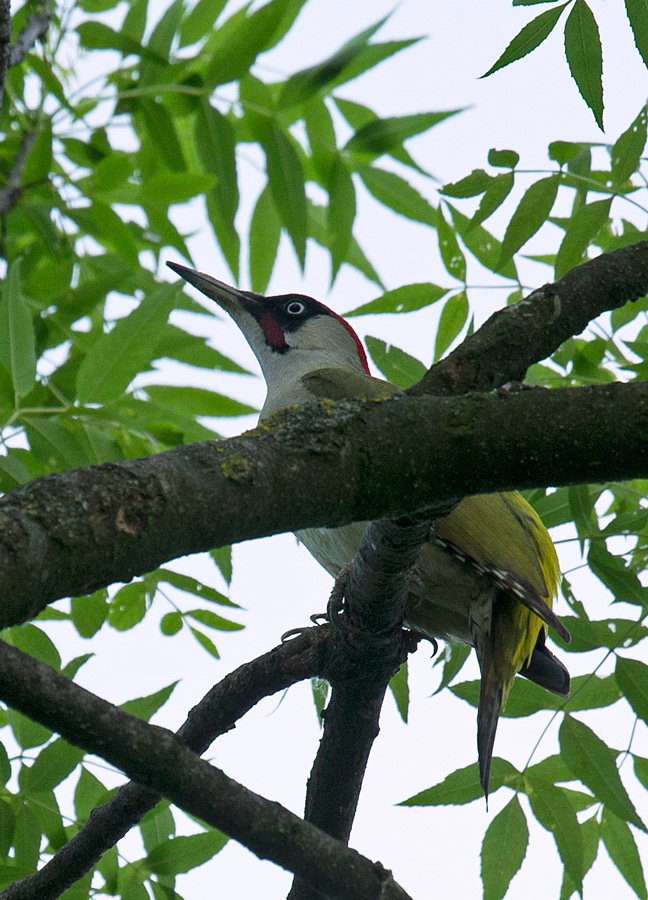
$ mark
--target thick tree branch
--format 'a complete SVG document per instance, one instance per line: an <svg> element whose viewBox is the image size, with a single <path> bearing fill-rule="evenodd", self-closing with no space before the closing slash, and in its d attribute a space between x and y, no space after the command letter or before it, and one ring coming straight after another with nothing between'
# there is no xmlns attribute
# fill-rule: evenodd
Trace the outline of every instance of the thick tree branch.
<svg viewBox="0 0 648 900"><path fill-rule="evenodd" d="M369 755L379 731L379 719L385 693L390 680L416 643L402 630L405 602L409 589L409 582L422 545L429 537L430 521L396 522L383 521L367 525L356 558L348 574L335 588L344 587L345 606L333 619L339 629L334 653L329 663L327 677L333 689L324 720L324 732L308 784L305 812L305 819L339 840L348 842ZM318 900L326 895L304 880L297 877L289 896L293 900Z"/></svg>
<svg viewBox="0 0 648 900"><path fill-rule="evenodd" d="M526 391L503 400L494 395L467 395L459 398L403 397L378 403L345 402L282 412L261 428L234 439L183 446L154 457L87 468L43 478L8 493L0 502L0 628L25 621L57 598L84 593L152 570L169 559L242 540L312 526L325 526L411 514L469 494L517 488L648 477L648 383L634 383L549 391Z"/></svg>
<svg viewBox="0 0 648 900"><path fill-rule="evenodd" d="M530 365L548 357L569 337L580 334L590 321L603 312L615 309L648 293L648 242L644 241L600 256L571 270L557 282L545 285L529 295L524 301L496 312L479 330L469 337L454 351L434 366L409 393L459 394L474 390L492 390L511 380L522 381Z"/></svg>
<svg viewBox="0 0 648 900"><path fill-rule="evenodd" d="M179 807L221 830L246 846L257 855L313 881L332 897L353 900L407 900L407 895L380 864L371 862L275 803L268 801L230 779L222 772L196 756L167 730L141 721L95 696L48 667L9 645L0 642L0 697L4 702L47 727L57 731L69 742L100 756L144 786L167 797Z"/></svg>
<svg viewBox="0 0 648 900"><path fill-rule="evenodd" d="M185 745L195 753L202 754L218 736L230 730L240 718L262 699L304 679L323 674L327 668L326 661L332 650L332 627L325 626L305 630L299 637L272 650L255 660L241 666L212 688L204 698L192 709L177 734ZM96 809L81 830L36 873L14 883L0 894L0 900L56 900L64 891L81 878L161 799L159 793L131 781L103 806Z"/></svg>

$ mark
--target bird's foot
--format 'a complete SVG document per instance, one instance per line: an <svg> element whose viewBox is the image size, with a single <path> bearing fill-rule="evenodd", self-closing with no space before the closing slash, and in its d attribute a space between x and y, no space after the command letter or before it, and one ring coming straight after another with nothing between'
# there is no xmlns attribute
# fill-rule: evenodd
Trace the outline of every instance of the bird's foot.
<svg viewBox="0 0 648 900"><path fill-rule="evenodd" d="M283 633L280 639L282 643L294 638L302 635L307 630L309 626L301 626L289 630ZM311 622L316 626L320 626L329 623L329 618L327 613L312 614L310 617Z"/></svg>

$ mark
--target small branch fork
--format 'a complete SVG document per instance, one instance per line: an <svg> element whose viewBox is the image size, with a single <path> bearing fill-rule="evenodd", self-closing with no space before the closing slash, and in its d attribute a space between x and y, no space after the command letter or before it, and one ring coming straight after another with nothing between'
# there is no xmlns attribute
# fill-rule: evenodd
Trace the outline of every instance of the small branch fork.
<svg viewBox="0 0 648 900"><path fill-rule="evenodd" d="M331 649L331 627L313 629L237 670L216 686L189 716L178 737L161 728L142 722L71 682L55 670L0 641L0 699L46 727L56 730L69 742L103 758L137 781L123 787L115 798L94 813L82 830L38 873L10 886L0 896L4 900L53 900L94 865L101 855L164 796L186 811L230 835L258 855L320 885L329 897L344 900L409 900L408 896L394 881L390 873L275 803L256 795L189 751L187 745L203 751L216 735L233 727L236 719L262 698L299 680L326 671Z"/></svg>

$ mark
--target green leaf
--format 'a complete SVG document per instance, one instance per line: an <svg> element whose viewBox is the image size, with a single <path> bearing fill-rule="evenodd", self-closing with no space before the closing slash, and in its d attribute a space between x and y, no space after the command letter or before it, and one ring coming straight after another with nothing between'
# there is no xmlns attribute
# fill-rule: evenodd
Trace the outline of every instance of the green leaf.
<svg viewBox="0 0 648 900"><path fill-rule="evenodd" d="M35 340L31 314L23 299L21 291L21 263L18 259L9 266L3 291L0 296L0 361L11 375L16 393L21 396L27 394L34 386L36 374Z"/></svg>
<svg viewBox="0 0 648 900"><path fill-rule="evenodd" d="M584 205L570 218L566 232L556 257L555 266L555 276L557 280L569 270L582 262L587 249L608 221L611 202L611 198Z"/></svg>
<svg viewBox="0 0 648 900"><path fill-rule="evenodd" d="M461 805L483 798L483 792L480 785L478 767L476 763L450 774L441 782L403 801L398 805L413 806ZM494 757L492 761L490 789L491 795L504 784L515 781L519 777L519 773L509 762L498 757Z"/></svg>
<svg viewBox="0 0 648 900"><path fill-rule="evenodd" d="M440 193L444 195L459 198L466 198L476 196L484 192L488 187L493 179L482 169L471 171L471 174L462 179L457 182L444 185Z"/></svg>
<svg viewBox="0 0 648 900"><path fill-rule="evenodd" d="M15 739L19 746L24 750L39 746L46 743L52 736L52 732L45 727L10 709L7 709L7 723L11 728Z"/></svg>
<svg viewBox="0 0 648 900"><path fill-rule="evenodd" d="M438 207L437 214L437 231L441 256L446 269L451 276L465 283L466 279L466 261L463 253L459 246L454 229L447 223L441 206Z"/></svg>
<svg viewBox="0 0 648 900"><path fill-rule="evenodd" d="M331 238L331 256L332 270L331 281L335 280L341 265L345 261L352 237L352 229L356 213L356 200L355 189L351 175L343 157L338 154L332 166L328 186L329 199L328 212L328 225Z"/></svg>
<svg viewBox="0 0 648 900"><path fill-rule="evenodd" d="M491 271L496 272L501 250L501 243L488 231L480 225L474 225L473 222L449 204L454 226L463 243L479 262ZM512 261L497 273L504 277L513 279L517 278L515 265Z"/></svg>
<svg viewBox="0 0 648 900"><path fill-rule="evenodd" d="M161 330L156 351L160 358L168 358L196 367L240 374L250 374L246 369L213 348L203 339L171 324L167 323Z"/></svg>
<svg viewBox="0 0 648 900"><path fill-rule="evenodd" d="M435 227L437 223L437 212L430 202L404 179L392 172L374 166L358 168L358 173L369 192L382 204L408 219Z"/></svg>
<svg viewBox="0 0 648 900"><path fill-rule="evenodd" d="M560 741L561 753L573 775L592 791L595 796L620 818L633 824L641 830L646 831L644 824L638 815L622 783L616 766L614 753L602 742L588 726L570 716L565 716L560 729Z"/></svg>
<svg viewBox="0 0 648 900"><path fill-rule="evenodd" d="M568 4L564 3L559 6L545 11L524 26L521 30L511 41L503 53L493 65L482 77L486 77L513 62L520 59L538 47L548 36L556 25L563 10ZM534 0L534 2L545 2L545 0Z"/></svg>
<svg viewBox="0 0 648 900"><path fill-rule="evenodd" d="M236 144L234 130L228 119L206 101L199 106L194 131L194 141L204 169L216 177L216 185L209 191L208 206L208 213L223 253L236 280L238 280L239 266L240 241L234 222L239 203L239 196L235 150Z"/></svg>
<svg viewBox="0 0 648 900"><path fill-rule="evenodd" d="M330 249L331 240L327 224L327 211L325 207L315 204L309 200L307 201L309 234L319 245ZM348 265L352 266L362 273L368 279L382 289L384 288L379 276L367 258L356 240L352 237L346 260Z"/></svg>
<svg viewBox="0 0 648 900"><path fill-rule="evenodd" d="M471 221L472 226L479 225L497 210L508 196L514 185L514 175L510 173L498 175L492 179L483 196L478 208Z"/></svg>
<svg viewBox="0 0 648 900"><path fill-rule="evenodd" d="M124 57L132 55L149 59L160 65L168 64L168 60L160 56L131 37L123 31L117 33L107 25L100 22L86 22L79 24L76 29L81 45L89 50L116 50Z"/></svg>
<svg viewBox="0 0 648 900"><path fill-rule="evenodd" d="M384 23L386 19L382 19L350 40L331 56L322 62L293 74L283 85L277 104L279 109L288 109L309 99L334 82L340 75L359 55L365 47L370 39Z"/></svg>
<svg viewBox="0 0 648 900"><path fill-rule="evenodd" d="M5 629L2 633L2 638L5 642L37 659L56 670L60 669L61 659L58 651L52 640L41 628L29 623L24 625Z"/></svg>
<svg viewBox="0 0 648 900"><path fill-rule="evenodd" d="M236 631L244 629L244 625L231 621L220 616L210 610L201 609L186 611L185 615L199 622L209 628L220 631Z"/></svg>
<svg viewBox="0 0 648 900"><path fill-rule="evenodd" d="M483 900L502 900L514 876L519 870L526 855L529 837L528 826L517 796L514 796L489 825L484 837L481 852L481 876L484 887Z"/></svg>
<svg viewBox="0 0 648 900"><path fill-rule="evenodd" d="M385 293L380 297L351 311L346 313L346 317L383 313L405 313L423 308L436 302L448 293L449 290L430 283L406 285Z"/></svg>
<svg viewBox="0 0 648 900"><path fill-rule="evenodd" d="M292 0L272 0L249 15L250 2L219 26L203 48L201 58L207 62L204 72L204 81L210 93L216 86L240 79L248 73L259 54L270 47L274 35L292 4Z"/></svg>
<svg viewBox="0 0 648 900"><path fill-rule="evenodd" d="M508 717L527 715L541 709L554 709L561 710L566 708L571 712L589 709L598 709L613 705L621 698L621 692L613 675L602 678L592 675L572 677L570 696L568 700L549 693L534 684L523 679L516 679L515 685L516 695L510 704L508 700L504 715ZM567 621L570 626L577 621L570 617Z"/></svg>
<svg viewBox="0 0 648 900"><path fill-rule="evenodd" d="M407 661L400 666L397 673L391 679L389 685L393 695L399 713L403 722L407 723L408 719L409 696L408 675L408 670Z"/></svg>
<svg viewBox="0 0 648 900"><path fill-rule="evenodd" d="M107 799L108 789L97 779L95 775L82 766L78 782L75 790L74 799L75 811L77 819L82 823L86 821L93 810Z"/></svg>
<svg viewBox="0 0 648 900"><path fill-rule="evenodd" d="M94 653L88 653L72 659L61 669L61 673L67 678L73 681L77 673L88 661L94 657Z"/></svg>
<svg viewBox="0 0 648 900"><path fill-rule="evenodd" d="M190 46L210 34L218 17L226 5L227 0L199 0L183 21L180 28L180 47Z"/></svg>
<svg viewBox="0 0 648 900"><path fill-rule="evenodd" d="M549 158L559 163L559 165L563 166L577 158L583 149L583 145L577 143L561 141L553 141L548 146L548 150Z"/></svg>
<svg viewBox="0 0 648 900"><path fill-rule="evenodd" d="M580 892L582 891L583 867L583 852L582 839L575 811L567 797L565 791L541 779L532 779L527 775L525 782L528 796L532 810L540 824L554 836L557 848L565 869Z"/></svg>
<svg viewBox="0 0 648 900"><path fill-rule="evenodd" d="M625 0L626 11L632 30L635 44L646 66L648 67L648 7L645 0Z"/></svg>
<svg viewBox="0 0 648 900"><path fill-rule="evenodd" d="M5 800L0 800L0 856L6 857L12 844L15 830L16 818L13 808Z"/></svg>
<svg viewBox="0 0 648 900"><path fill-rule="evenodd" d="M169 801L162 801L142 819L139 826L146 850L150 852L164 840L166 840L175 834L176 827L174 818L169 806Z"/></svg>
<svg viewBox="0 0 648 900"><path fill-rule="evenodd" d="M511 150L499 150L491 148L488 153L488 161L490 165L497 167L501 167L513 169L517 166L520 158L518 152Z"/></svg>
<svg viewBox="0 0 648 900"><path fill-rule="evenodd" d="M173 692L179 682L176 681L163 688L147 696L130 700L120 705L122 710L136 717L145 721L149 721L152 717L167 701Z"/></svg>
<svg viewBox="0 0 648 900"><path fill-rule="evenodd" d="M268 178L274 201L283 225L289 234L302 269L305 263L307 228L307 211L304 178L299 157L289 138L282 132L277 122L273 120L270 126L261 132L260 141L266 156Z"/></svg>
<svg viewBox="0 0 648 900"><path fill-rule="evenodd" d="M173 119L162 102L158 103L151 99L145 98L139 98L139 105L142 111L144 123L152 146L159 154L164 163L174 172L186 172L186 166L180 142L176 130Z"/></svg>
<svg viewBox="0 0 648 900"><path fill-rule="evenodd" d="M567 20L565 28L565 52L571 73L584 100L593 113L599 128L603 129L602 53L598 27L591 11L585 0L576 0Z"/></svg>
<svg viewBox="0 0 648 900"><path fill-rule="evenodd" d="M619 686L633 710L644 722L648 722L648 666L641 661L616 656L615 678Z"/></svg>
<svg viewBox="0 0 648 900"><path fill-rule="evenodd" d="M588 556L588 563L592 571L596 576L613 594L616 600L635 604L641 606L644 610L648 605L648 586L643 585L634 571L626 565L622 557L611 555L603 541L591 541Z"/></svg>
<svg viewBox="0 0 648 900"><path fill-rule="evenodd" d="M647 138L648 108L644 105L631 125L617 140L611 150L611 163L613 182L622 186L638 169Z"/></svg>
<svg viewBox="0 0 648 900"><path fill-rule="evenodd" d="M143 203L157 203L166 208L172 205L184 203L213 189L216 183L214 174L205 174L174 171L161 171L146 179L142 186L141 199Z"/></svg>
<svg viewBox="0 0 648 900"><path fill-rule="evenodd" d="M203 388L153 385L147 385L146 391L152 401L161 406L167 406L192 416L221 417L233 417L252 414L259 412L255 408L225 396Z"/></svg>
<svg viewBox="0 0 648 900"><path fill-rule="evenodd" d="M181 288L178 284L163 284L143 299L139 306L129 315L119 320L113 330L101 337L91 348L79 368L77 376L77 391L80 402L104 402L114 399L124 392L135 376L149 367L155 353L160 329L164 326Z"/></svg>
<svg viewBox="0 0 648 900"><path fill-rule="evenodd" d="M641 861L633 834L626 822L614 815L606 806L602 816L600 826L600 835L611 859L628 884L641 900L646 900L648 895Z"/></svg>
<svg viewBox="0 0 648 900"><path fill-rule="evenodd" d="M57 739L43 749L37 757L32 767L22 769L20 782L21 788L31 793L47 791L52 790L68 777L84 757L84 751L67 743L61 739Z"/></svg>
<svg viewBox="0 0 648 900"><path fill-rule="evenodd" d="M73 597L71 601L71 615L72 621L79 635L84 638L91 638L98 632L106 620L109 611L108 594L106 589L102 588L90 595L83 597Z"/></svg>
<svg viewBox="0 0 648 900"><path fill-rule="evenodd" d="M11 776L11 764L5 747L3 743L0 743L0 785L5 786Z"/></svg>
<svg viewBox="0 0 648 900"><path fill-rule="evenodd" d="M129 227L112 208L109 204L94 198L92 205L92 215L96 229L94 234L107 248L120 256L131 268L136 268L139 264L138 246Z"/></svg>
<svg viewBox="0 0 648 900"><path fill-rule="evenodd" d="M188 836L179 836L160 842L146 857L145 864L158 875L175 875L190 871L206 862L214 856L224 847L228 840L227 836L214 829L210 831Z"/></svg>
<svg viewBox="0 0 648 900"><path fill-rule="evenodd" d="M141 580L126 585L118 590L111 601L108 614L108 622L110 626L119 631L130 630L143 619L146 612L146 590L145 585Z"/></svg>
<svg viewBox="0 0 648 900"><path fill-rule="evenodd" d="M180 590L184 591L212 603L233 608L240 608L237 604L213 588L204 584L193 577L164 568L160 568L145 579L154 586L158 583L168 583ZM224 550L229 548L221 548Z"/></svg>
<svg viewBox="0 0 648 900"><path fill-rule="evenodd" d="M173 636L181 630L183 626L183 617L181 613L176 611L165 614L160 621L160 631L166 636Z"/></svg>
<svg viewBox="0 0 648 900"><path fill-rule="evenodd" d="M435 340L434 361L439 360L460 333L467 322L469 311L469 306L466 293L462 291L448 299L444 305L439 321Z"/></svg>
<svg viewBox="0 0 648 900"><path fill-rule="evenodd" d="M189 626L190 632L202 647L215 659L219 659L220 656L216 647L209 637L200 631Z"/></svg>
<svg viewBox="0 0 648 900"><path fill-rule="evenodd" d="M471 649L468 645L458 644L453 645L448 643L445 647L442 654L438 654L433 665L442 665L442 676L438 686L433 693L433 695L437 694L445 688L449 686L458 673L461 671L470 654Z"/></svg>
<svg viewBox="0 0 648 900"><path fill-rule="evenodd" d="M265 293L271 278L278 252L281 233L281 223L270 187L268 182L259 196L251 220L249 239L249 265L252 290L261 294Z"/></svg>
<svg viewBox="0 0 648 900"><path fill-rule="evenodd" d="M416 114L382 119L378 118L364 126L351 137L343 149L350 153L367 153L373 155L381 155L399 147L406 140L424 132L448 118L457 114L460 110L451 110L446 112Z"/></svg>
<svg viewBox="0 0 648 900"><path fill-rule="evenodd" d="M531 185L525 193L510 220L502 244L498 267L502 267L542 226L548 219L556 198L559 182L555 175L540 180Z"/></svg>
<svg viewBox="0 0 648 900"><path fill-rule="evenodd" d="M405 390L421 380L426 371L424 364L404 351L393 345L388 344L378 338L367 336L365 340L371 359L387 380Z"/></svg>
<svg viewBox="0 0 648 900"><path fill-rule="evenodd" d="M32 871L36 869L40 854L41 828L39 821L28 805L24 804L19 807L16 818L14 841L15 852L14 859L16 866L23 866Z"/></svg>
<svg viewBox="0 0 648 900"><path fill-rule="evenodd" d="M231 583L233 567L232 566L232 546L225 546L219 548L211 549L210 555L216 564L222 575L225 581L228 585Z"/></svg>

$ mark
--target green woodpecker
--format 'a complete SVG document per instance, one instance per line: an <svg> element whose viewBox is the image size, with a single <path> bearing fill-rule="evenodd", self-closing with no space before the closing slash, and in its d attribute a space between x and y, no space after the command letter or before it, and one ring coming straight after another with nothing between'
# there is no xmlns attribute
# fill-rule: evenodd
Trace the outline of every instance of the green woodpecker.
<svg viewBox="0 0 648 900"><path fill-rule="evenodd" d="M561 697L569 695L569 673L544 644L548 624L567 641L569 634L552 610L560 573L553 542L533 508L516 492L466 497L445 517L436 520L433 534L421 551L406 608L406 622L412 628L434 638L468 643L475 648L481 671L477 742L481 785L487 797L493 744L500 711L518 672ZM321 398L387 398L398 392L397 387L370 375L363 346L350 325L320 302L297 293L268 297L232 288L210 276L171 262L167 265L230 314L243 333L258 360L267 384L267 396L259 418L263 420L278 410ZM309 528L296 533L299 540L334 578L354 559L366 522L335 528Z"/></svg>

